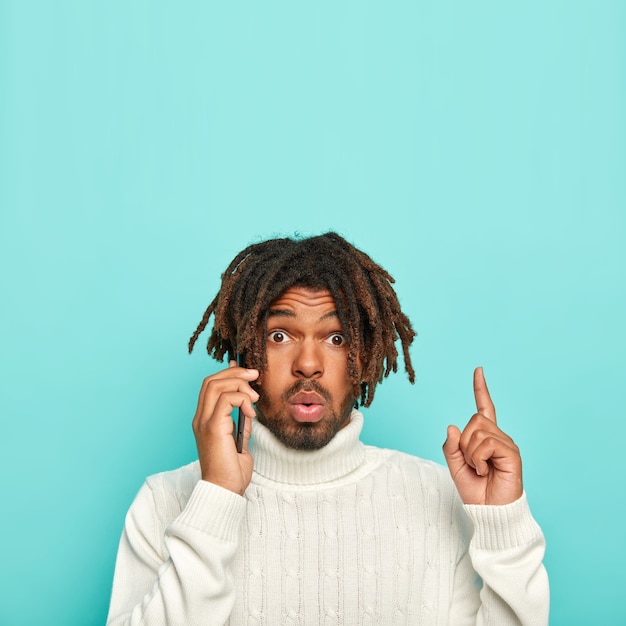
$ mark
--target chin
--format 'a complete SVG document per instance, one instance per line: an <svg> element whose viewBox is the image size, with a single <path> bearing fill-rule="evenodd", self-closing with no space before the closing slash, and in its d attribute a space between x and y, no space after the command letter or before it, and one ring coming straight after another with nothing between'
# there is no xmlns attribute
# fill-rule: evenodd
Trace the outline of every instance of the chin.
<svg viewBox="0 0 626 626"><path fill-rule="evenodd" d="M308 451L317 450L325 447L348 422L352 410L353 402L345 403L338 412L333 411L318 422L294 422L287 411L281 411L269 420L259 404L256 405L258 421L269 429L280 442L290 449Z"/></svg>
<svg viewBox="0 0 626 626"><path fill-rule="evenodd" d="M323 423L304 423L286 428L281 428L280 425L274 424L274 429L269 425L267 425L271 432L287 447L297 450L317 450L326 446L335 436L340 428L335 428L333 424Z"/></svg>
<svg viewBox="0 0 626 626"><path fill-rule="evenodd" d="M287 447L296 450L317 450L326 446L343 426L346 421L333 419L312 423L294 423L284 419L275 419L269 420L260 412L257 413L258 421L269 429L277 439Z"/></svg>

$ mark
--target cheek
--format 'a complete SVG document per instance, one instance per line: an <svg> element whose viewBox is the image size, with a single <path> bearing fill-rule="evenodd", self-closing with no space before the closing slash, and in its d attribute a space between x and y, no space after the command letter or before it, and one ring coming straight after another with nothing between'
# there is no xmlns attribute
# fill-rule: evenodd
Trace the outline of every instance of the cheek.
<svg viewBox="0 0 626 626"><path fill-rule="evenodd" d="M336 367L334 367L331 374L331 378L334 382L333 387L335 392L338 396L343 398L348 394L353 395L353 384L347 373L347 364L345 361L341 363L337 363Z"/></svg>
<svg viewBox="0 0 626 626"><path fill-rule="evenodd" d="M281 345L272 347L268 346L266 354L267 360L267 366L264 372L266 376L270 376L277 379L284 377L287 373L291 371L294 360L297 358L297 350L289 345Z"/></svg>

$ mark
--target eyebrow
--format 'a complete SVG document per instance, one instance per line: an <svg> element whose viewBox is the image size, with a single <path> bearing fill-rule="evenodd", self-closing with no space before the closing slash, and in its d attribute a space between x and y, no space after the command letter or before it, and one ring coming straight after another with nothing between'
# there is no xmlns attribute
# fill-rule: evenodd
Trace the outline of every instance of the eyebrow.
<svg viewBox="0 0 626 626"><path fill-rule="evenodd" d="M296 316L294 312L290 310L284 309L270 309L268 313L268 319L271 317L282 317L295 318ZM326 313L319 318L319 322L330 318L338 318L338 314L336 310L334 310Z"/></svg>

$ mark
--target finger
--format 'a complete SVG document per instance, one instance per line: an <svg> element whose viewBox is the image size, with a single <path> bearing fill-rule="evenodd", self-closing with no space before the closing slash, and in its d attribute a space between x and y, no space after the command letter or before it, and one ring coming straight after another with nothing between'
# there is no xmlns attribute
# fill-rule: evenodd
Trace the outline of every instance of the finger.
<svg viewBox="0 0 626 626"><path fill-rule="evenodd" d="M487 386L482 367L477 367L474 371L474 392L477 411L486 417L491 421L495 423L496 421L496 416L495 407L491 399Z"/></svg>
<svg viewBox="0 0 626 626"><path fill-rule="evenodd" d="M246 393L239 391L226 391L221 393L211 413L207 415L203 414L197 415L194 419L192 425L196 433L207 431L224 435L228 434L232 434L233 423L232 414L235 409L240 407L245 417L250 419L256 415L250 396Z"/></svg>
<svg viewBox="0 0 626 626"><path fill-rule="evenodd" d="M240 392L248 395L252 402L256 402L259 398L259 394L250 386L248 382L239 378L219 379L221 378L213 378L205 383L202 389L195 417L201 416L208 413L209 417L215 410L215 406L222 394L233 392Z"/></svg>
<svg viewBox="0 0 626 626"><path fill-rule="evenodd" d="M251 423L251 419L247 415L245 418L242 452L247 453L248 451L248 444L251 434L252 427Z"/></svg>
<svg viewBox="0 0 626 626"><path fill-rule="evenodd" d="M500 472L513 473L519 473L521 462L519 450L515 445L493 436L487 436L479 443L466 455L468 464L475 468L477 474L483 476L489 473L489 466L490 464Z"/></svg>
<svg viewBox="0 0 626 626"><path fill-rule="evenodd" d="M468 423L461 434L459 445L468 463L473 466L472 459L475 451L485 440L490 439L501 442L504 445L512 449L518 450L514 440L500 429L490 420L481 414L475 414Z"/></svg>
<svg viewBox="0 0 626 626"><path fill-rule="evenodd" d="M473 451L487 438L492 437L511 447L515 446L513 439L501 430L490 420L481 414L475 414L468 423L461 434L459 445L468 463L472 465L470 461Z"/></svg>
<svg viewBox="0 0 626 626"><path fill-rule="evenodd" d="M451 474L453 477L462 469L466 462L464 455L460 447L461 433L459 429L456 426L450 425L447 430L447 438L443 445L443 452Z"/></svg>
<svg viewBox="0 0 626 626"><path fill-rule="evenodd" d="M199 394L196 415L203 412L206 399L211 385L214 387L216 386L216 381L227 379L241 379L250 382L254 381L260 375L257 369L240 368L234 361L231 361L228 368L220 371L204 379ZM233 367L232 363L235 363Z"/></svg>

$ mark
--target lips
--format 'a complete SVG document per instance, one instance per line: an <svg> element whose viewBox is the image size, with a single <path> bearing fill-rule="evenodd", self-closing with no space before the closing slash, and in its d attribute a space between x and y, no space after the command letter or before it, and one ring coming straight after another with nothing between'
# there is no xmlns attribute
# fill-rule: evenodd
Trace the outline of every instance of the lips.
<svg viewBox="0 0 626 626"><path fill-rule="evenodd" d="M290 397L289 402L292 404L311 404L324 405L325 401L323 397L317 393L313 391L302 391Z"/></svg>
<svg viewBox="0 0 626 626"><path fill-rule="evenodd" d="M312 391L301 391L289 398L289 410L291 415L296 421L312 423L321 420L324 414L325 408L325 399L317 393Z"/></svg>

